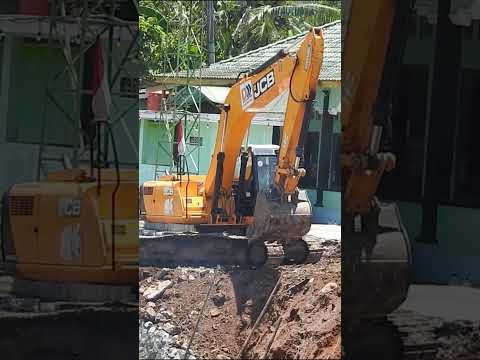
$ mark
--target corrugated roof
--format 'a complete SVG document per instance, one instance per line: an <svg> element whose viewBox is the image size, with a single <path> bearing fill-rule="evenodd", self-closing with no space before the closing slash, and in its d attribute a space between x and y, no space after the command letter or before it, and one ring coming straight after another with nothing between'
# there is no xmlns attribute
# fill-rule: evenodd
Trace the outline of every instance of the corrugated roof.
<svg viewBox="0 0 480 360"><path fill-rule="evenodd" d="M222 79L229 80L236 79L239 73L245 71L256 68L277 54L282 49L286 49L300 40L308 33L305 32L268 45L213 64L208 67L193 71L190 71L189 77L208 79ZM324 58L319 80L326 81L341 81L341 21L336 21L331 23L321 26L324 38ZM176 78L187 78L187 72L179 72ZM172 76L168 74L165 74L164 81L168 82L167 78Z"/></svg>

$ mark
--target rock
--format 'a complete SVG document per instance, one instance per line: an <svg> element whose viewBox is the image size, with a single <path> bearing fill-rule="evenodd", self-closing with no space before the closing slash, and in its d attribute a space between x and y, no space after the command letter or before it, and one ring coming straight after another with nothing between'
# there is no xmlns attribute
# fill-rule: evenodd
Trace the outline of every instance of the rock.
<svg viewBox="0 0 480 360"><path fill-rule="evenodd" d="M223 306L226 300L225 294L221 293L216 293L212 298L213 303L217 306Z"/></svg>
<svg viewBox="0 0 480 360"><path fill-rule="evenodd" d="M147 329L151 327L153 324L152 322L148 321L144 323L144 327Z"/></svg>
<svg viewBox="0 0 480 360"><path fill-rule="evenodd" d="M165 276L169 274L169 270L164 268L163 268L156 272L154 276L156 280L161 280L165 278L167 277Z"/></svg>
<svg viewBox="0 0 480 360"><path fill-rule="evenodd" d="M155 325L151 326L148 330L148 334L153 334L156 330L156 326Z"/></svg>
<svg viewBox="0 0 480 360"><path fill-rule="evenodd" d="M188 278L189 281L194 281L195 279L196 278L192 275L189 275Z"/></svg>
<svg viewBox="0 0 480 360"><path fill-rule="evenodd" d="M155 321L158 322L164 323L169 321L171 319L166 316L165 315L164 313L160 312L158 312L155 317Z"/></svg>
<svg viewBox="0 0 480 360"><path fill-rule="evenodd" d="M310 303L306 305L304 309L306 313L309 313L314 310L315 306L312 304Z"/></svg>
<svg viewBox="0 0 480 360"><path fill-rule="evenodd" d="M146 309L146 314L149 320L155 320L156 316L156 313L154 309L150 307Z"/></svg>
<svg viewBox="0 0 480 360"><path fill-rule="evenodd" d="M146 278L151 276L152 274L152 270L150 269L140 269L139 272L139 276L140 280L142 280Z"/></svg>
<svg viewBox="0 0 480 360"><path fill-rule="evenodd" d="M172 335L176 335L180 333L180 329L176 326L170 323L167 323L163 325L163 330L169 334Z"/></svg>
<svg viewBox="0 0 480 360"><path fill-rule="evenodd" d="M179 276L179 280L182 281L187 281L188 277L185 275L183 274Z"/></svg>
<svg viewBox="0 0 480 360"><path fill-rule="evenodd" d="M169 353L170 358L173 359L179 360L183 359L183 358L185 354L185 350L177 349L178 348L173 348Z"/></svg>
<svg viewBox="0 0 480 360"><path fill-rule="evenodd" d="M218 317L221 313L221 311L219 309L215 308L213 309L211 309L209 313L211 317Z"/></svg>
<svg viewBox="0 0 480 360"><path fill-rule="evenodd" d="M155 308L156 306L157 305L153 302L149 302L145 305L148 307Z"/></svg>
<svg viewBox="0 0 480 360"><path fill-rule="evenodd" d="M338 285L334 282L329 282L331 283L327 283L320 291L320 295L325 295L337 290L338 289Z"/></svg>
<svg viewBox="0 0 480 360"><path fill-rule="evenodd" d="M169 280L164 280L166 281L161 281L159 282L154 286L148 288L143 294L147 300L154 300L159 298L163 295L166 290L173 286L173 282Z"/></svg>

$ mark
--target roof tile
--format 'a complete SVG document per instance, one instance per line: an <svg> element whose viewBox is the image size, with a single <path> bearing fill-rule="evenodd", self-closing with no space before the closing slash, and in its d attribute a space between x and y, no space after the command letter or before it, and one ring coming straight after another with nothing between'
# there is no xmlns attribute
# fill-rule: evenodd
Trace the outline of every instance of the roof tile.
<svg viewBox="0 0 480 360"><path fill-rule="evenodd" d="M268 45L228 59L223 60L198 70L190 71L190 76L195 77L200 77L206 79L236 79L239 73L248 70L253 69L262 64L277 54L279 50L287 48L305 36L307 32L293 36ZM324 55L323 64L319 79L323 81L341 81L341 22L338 21L321 26L324 38ZM178 72L178 77L183 78L187 77L186 71Z"/></svg>

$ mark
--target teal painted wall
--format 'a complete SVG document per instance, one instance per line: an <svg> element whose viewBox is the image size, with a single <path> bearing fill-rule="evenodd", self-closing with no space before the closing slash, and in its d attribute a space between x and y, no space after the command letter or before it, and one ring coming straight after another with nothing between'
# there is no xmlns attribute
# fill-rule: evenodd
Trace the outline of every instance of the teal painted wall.
<svg viewBox="0 0 480 360"><path fill-rule="evenodd" d="M453 274L464 276L467 272L475 284L480 284L480 269L478 265L480 261L480 229L477 224L480 218L480 209L448 206L439 206L437 214L438 218L436 237L437 242L432 244L419 242L417 238L420 234L422 221L422 208L420 203L404 202L399 202L398 206L412 245L413 255L413 272L415 281L420 282L447 283ZM409 40L407 46L403 63L408 64L433 64L433 42L428 40ZM480 69L480 56L478 52L479 41L463 40L462 63L462 68Z"/></svg>
<svg viewBox="0 0 480 360"><path fill-rule="evenodd" d="M403 222L408 233L412 247L414 281L422 283L436 283L443 284L448 283L453 274L463 277L468 273L474 284L480 284L480 269L478 265L480 254L480 243L476 240L480 238L480 229L476 225L480 216L480 209L473 209L445 206L440 206L438 212L437 243L433 244L419 242L417 238L420 234L422 217L422 209L420 204L400 202L398 204Z"/></svg>
<svg viewBox="0 0 480 360"><path fill-rule="evenodd" d="M168 169L170 161L172 157L171 151L172 147L168 140L167 128L163 123L146 120L139 120L144 124L141 128L142 134L142 150L140 156L140 163L141 183L154 178L155 168L155 164L160 164L159 169ZM192 131L189 135L202 137L202 146L195 146L187 143L187 154L191 151L191 156L187 157L189 170L196 173L196 165L200 174L207 174L215 143L217 128L217 123L213 122L205 122L201 121L198 128ZM249 143L256 144L270 144L272 140L272 136L273 128L270 126L253 124L251 128L249 136ZM188 135L189 130L192 126L193 122L187 121L186 131ZM160 161L156 162L157 156Z"/></svg>
<svg viewBox="0 0 480 360"><path fill-rule="evenodd" d="M45 131L45 142L57 145L71 145L74 132L72 126L58 108L50 102L46 102L46 85L50 84L56 88L71 88L67 75L63 75L54 84L52 80L57 72L66 65L61 48L49 48L32 44L24 44L16 38L13 42L10 78L9 107L9 115L7 125L7 142L40 143L43 117L49 116ZM68 114L72 114L73 110L72 104L73 96L68 93L61 93L55 97Z"/></svg>
<svg viewBox="0 0 480 360"><path fill-rule="evenodd" d="M14 39L12 50L12 62L10 76L10 87L6 141L18 143L37 144L42 143L42 123L45 118L45 130L44 143L53 145L70 146L78 139L77 124L66 116L65 112L73 117L74 109L74 94L70 91L72 87L70 77L65 73L57 77L65 69L66 63L62 48L48 47L44 44L24 43L18 39ZM136 78L137 67L129 62L126 68L120 72L118 79L112 90L112 99L114 103L111 109L112 113L113 128L119 157L123 162L136 163L138 158L138 115L137 96L130 97L121 97L117 95L120 91L121 77L131 77ZM112 73L115 74L129 44L123 42L119 45L115 45L113 49ZM47 87L51 89L51 93L65 113L51 101L47 100L46 92ZM74 57L76 52L74 47L72 51Z"/></svg>

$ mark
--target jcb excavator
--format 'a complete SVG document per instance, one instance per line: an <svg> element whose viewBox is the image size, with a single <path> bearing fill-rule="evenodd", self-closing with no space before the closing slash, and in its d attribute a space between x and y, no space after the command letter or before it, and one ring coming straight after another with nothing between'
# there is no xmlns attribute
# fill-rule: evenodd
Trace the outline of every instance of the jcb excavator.
<svg viewBox="0 0 480 360"><path fill-rule="evenodd" d="M386 152L390 133L390 112L394 87L408 32L406 25L412 1L402 0L370 0L367 5L359 0L344 1L342 81L342 179L343 187L342 222L342 340L346 359L400 359L402 348L399 335L394 326L386 320L386 316L400 306L407 296L409 285L409 271L411 263L410 244L396 205L383 203L377 199L376 195L379 184L385 172L393 170L396 162L394 154Z"/></svg>
<svg viewBox="0 0 480 360"><path fill-rule="evenodd" d="M240 80L230 89L221 113L212 160L206 176L181 173L161 177L158 181L148 181L143 184L143 199L146 221L153 223L194 225L198 232L194 234L177 234L166 236L141 237L140 252L141 266L153 262L159 263L206 262L261 266L270 259L300 263L309 257L309 244L301 238L311 229L311 206L305 194L298 189L299 181L306 171L299 167L303 149L303 139L308 127L323 59L323 37L320 28L312 28L301 41L282 51L256 69L239 75ZM280 146L242 144L248 137L248 131L252 118L266 105L284 92L289 92Z"/></svg>
<svg viewBox="0 0 480 360"><path fill-rule="evenodd" d="M136 201L138 194L138 169L120 169L115 149L115 168L105 168L99 157L95 165L92 155L90 167L61 170L49 173L45 181L18 184L13 186L4 194L2 218L2 258L4 267L8 275L13 275L15 280L11 292L18 297L36 297L47 300L108 302L112 301L137 302L135 290L138 285L138 214ZM100 147L96 153L102 153Z"/></svg>

